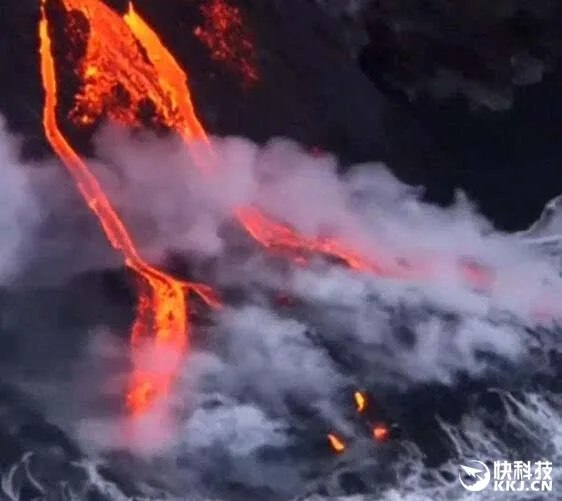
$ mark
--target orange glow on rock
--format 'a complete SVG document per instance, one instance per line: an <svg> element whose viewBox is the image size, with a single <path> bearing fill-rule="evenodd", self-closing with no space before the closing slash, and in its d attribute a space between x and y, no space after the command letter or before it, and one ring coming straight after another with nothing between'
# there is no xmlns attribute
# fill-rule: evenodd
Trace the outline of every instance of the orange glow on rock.
<svg viewBox="0 0 562 501"><path fill-rule="evenodd" d="M255 48L248 30L243 22L240 9L229 4L227 0L209 0L200 8L204 18L204 24L195 28L194 34L209 50L212 59L222 62L239 73L246 85L255 84L259 79L258 72L256 68L256 59Z"/></svg>

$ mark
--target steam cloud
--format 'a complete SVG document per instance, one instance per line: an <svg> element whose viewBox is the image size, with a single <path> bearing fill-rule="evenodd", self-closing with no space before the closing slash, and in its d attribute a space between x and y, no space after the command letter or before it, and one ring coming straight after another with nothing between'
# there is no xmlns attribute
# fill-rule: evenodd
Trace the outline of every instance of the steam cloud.
<svg viewBox="0 0 562 501"><path fill-rule="evenodd" d="M17 271L17 265L22 262L18 257L22 251L25 235L31 233L32 228L39 220L39 206L34 201L32 186L26 174L21 168L17 159L17 145L15 140L10 137L6 129L4 119L0 116L0 162L3 168L3 181L0 187L0 233L2 241L0 248L0 286L8 283Z"/></svg>
<svg viewBox="0 0 562 501"><path fill-rule="evenodd" d="M195 343L170 401L140 423L133 442L122 431L123 421L101 400L115 398L123 387L127 353L127 341L113 335L114 327L91 325L89 341L76 342L79 355L65 371L40 385L28 374L16 376L41 399L55 421L72 430L86 449L98 452L121 446L167 462L166 479L178 492L195 483L203 489L206 474L220 472L225 484L240 482L286 494L296 493L313 467L305 460L296 463L286 451L300 446L299 437L315 428L320 442L331 429L354 436L353 411L340 402L356 387L370 387L382 392L404 390L426 381L454 384L459 374L482 375L496 367L489 360L516 363L528 358L530 350L550 341L545 337L532 337L527 333L545 320L537 312L545 305L554 316L562 314L562 307L551 299L562 293L562 284L553 265L522 242L521 237L499 234L460 193L454 206L443 208L421 202L421 189L403 185L382 165L356 165L340 177L336 157L311 155L291 140L275 139L262 147L240 138L213 138L215 175L202 174L178 139L139 135L111 127L104 130L97 139L97 159L90 164L142 250L153 262L165 262L171 250L189 258L189 275L233 296L223 311L196 325ZM78 225L85 236L79 246L95 248L80 255L80 263L56 261L56 285L79 272L122 265L106 248L93 222L72 196L59 197L62 180L56 164L44 166L40 177L15 162L2 137L2 154L17 191L11 190L9 210L2 213L1 225L17 236L26 226L8 219L22 207L39 205L49 232L30 230L35 242L43 242L40 259L48 268L46 247L68 253ZM433 262L434 270L429 277L414 281L377 277L319 259L306 268L262 249L232 220L235 208L249 204L294 227L305 236L332 235L352 244L354 249L377 262L392 263L397 257L413 263ZM457 264L468 259L495 271L496 279L490 290L480 291L467 286ZM278 295L289 296L292 307L279 306ZM52 222L55 215L65 216L57 230ZM53 331L45 335L52 342L63 334Z"/></svg>

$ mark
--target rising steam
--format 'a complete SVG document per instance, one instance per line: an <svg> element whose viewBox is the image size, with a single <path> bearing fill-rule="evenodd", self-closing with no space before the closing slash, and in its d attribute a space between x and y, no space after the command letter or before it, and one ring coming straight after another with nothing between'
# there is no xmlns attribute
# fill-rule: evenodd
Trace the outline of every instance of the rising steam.
<svg viewBox="0 0 562 501"><path fill-rule="evenodd" d="M155 264L167 263L171 252L185 257L184 272L224 293L226 306L220 313L205 312L207 320L195 324L195 342L182 364L181 376L165 405L157 408L131 428L112 404L125 387L128 348L115 327L92 324L83 342L63 375L41 370L45 362L31 356L11 375L39 398L54 420L74 435L86 450L101 452L116 448L167 461L166 479L179 491L220 470L226 482L241 482L287 494L299 490L312 465L305 459L294 463L287 452L302 445L305 434L313 441L324 442L326 433L336 430L352 443L372 442L355 429L353 407L341 403L358 386L382 393L405 391L431 381L453 386L462 373L476 378L499 370L498 362L516 365L527 361L531 350L551 342L549 337L528 336L529 331L546 321L539 313L546 311L548 324L562 312L556 299L562 291L556 268L517 237L498 233L460 194L454 206L443 208L421 202L421 190L403 185L382 165L367 164L351 167L343 177L338 177L336 157L312 155L290 140L276 139L262 147L240 138L211 139L222 176L210 179L192 167L190 151L176 139L130 134L123 129L106 128L96 140L98 162L92 167L107 195L128 225L142 255ZM250 204L310 237L329 235L344 239L368 257L387 263L399 258L415 264L432 263L432 273L413 280L362 273L317 256L304 265L283 254L265 251L232 222L235 207ZM25 200L28 207L37 204L43 214L65 214L67 228L74 228L73 219L81 219L77 200L68 199L66 207L49 206L61 184L57 165L42 166L41 178L24 165L13 166L20 194L12 190L12 199ZM467 284L457 266L464 259L494 270L495 282L486 290ZM76 238L70 232L36 233L27 237L64 248L64 240ZM93 253L97 258L81 263L81 270L119 267L115 258L99 261L103 253ZM72 263L57 263L57 273L66 278L75 272ZM27 362L42 376L41 385L25 372ZM45 334L53 343L61 334L55 330ZM95 221L89 219L87 233L95 234ZM103 240L92 239L87 245L104 246ZM279 471L285 471L286 482L279 482ZM277 301L280 296L288 297L288 306ZM35 333L26 333L23 338L30 342ZM178 457L182 466L170 466Z"/></svg>
<svg viewBox="0 0 562 501"><path fill-rule="evenodd" d="M39 218L39 208L33 196L31 183L18 163L18 146L13 138L9 137L3 117L0 117L0 162L3 168L4 179L0 188L0 233L2 240L0 247L0 286L10 281L17 272L18 265L22 263L19 257L24 250L25 238Z"/></svg>

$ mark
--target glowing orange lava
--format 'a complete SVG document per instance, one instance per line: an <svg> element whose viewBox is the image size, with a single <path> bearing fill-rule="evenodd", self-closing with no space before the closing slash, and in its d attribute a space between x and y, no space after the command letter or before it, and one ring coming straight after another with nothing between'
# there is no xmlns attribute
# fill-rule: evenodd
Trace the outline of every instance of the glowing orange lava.
<svg viewBox="0 0 562 501"><path fill-rule="evenodd" d="M79 65L75 70L83 84L81 90L75 97L75 105L70 116L78 126L92 124L101 117L107 117L120 123L131 125L138 123L144 107L150 104L154 105L154 120L165 125L181 134L188 141L195 139L206 140L206 134L195 114L185 79L185 73L175 67L176 63L167 51L157 52L161 45L157 37L131 6L123 19L100 0L61 0L69 15L81 16L87 21L88 33L79 35L87 40L85 53ZM146 50L149 60L144 55L142 49Z"/></svg>
<svg viewBox="0 0 562 501"><path fill-rule="evenodd" d="M240 73L246 85L253 84L259 80L258 72L256 68L256 61L255 49L248 31L243 22L240 9L229 4L227 0L209 0L200 8L205 20L203 26L196 27L194 31L195 36L207 47L213 59L218 61L223 62Z"/></svg>
<svg viewBox="0 0 562 501"><path fill-rule="evenodd" d="M356 405L357 411L361 413L365 410L367 402L366 398L361 392L357 391L354 394L354 398Z"/></svg>
<svg viewBox="0 0 562 501"><path fill-rule="evenodd" d="M170 53L164 46L157 35L134 10L133 5L129 4L128 12L124 17L125 22L134 36L139 40L146 52L156 74L156 79L164 93L168 97L172 104L161 100L155 102L157 111L162 114L171 113L177 113L176 119L164 123L180 134L185 141L189 143L194 140L202 140L208 143L208 137L195 112L187 82L187 76Z"/></svg>
<svg viewBox="0 0 562 501"><path fill-rule="evenodd" d="M253 238L263 246L273 251L289 251L297 254L295 260L302 260L304 256L297 253L322 255L334 258L346 264L349 268L381 277L413 281L429 279L435 276L438 269L438 258L426 259L411 263L402 259L393 259L371 256L367 258L355 250L347 243L336 238L328 237L317 237L307 238L300 235L289 226L274 221L254 207L247 206L238 209L235 214ZM481 289L488 289L492 286L494 279L493 271L475 263L469 262L458 262L457 266L458 272L468 285Z"/></svg>
<svg viewBox="0 0 562 501"><path fill-rule="evenodd" d="M58 127L56 116L57 100L57 82L54 60L52 54L48 20L45 11L46 0L42 0L39 30L42 81L45 95L43 122L47 138L76 181L80 191L92 211L97 217L111 245L123 254L127 266L135 271L143 279L138 303L137 316L132 329L132 342L135 358L135 370L127 404L134 413L140 413L146 410L156 398L166 393L187 347L188 335L187 306L185 292L190 289L200 294L203 299L216 306L218 301L208 287L179 281L147 264L139 255L125 227L112 207L99 184L88 168L66 140ZM69 8L77 8L91 21L90 30L93 35L100 21L95 15L101 13L103 19L112 19L104 5L96 1L87 1L64 0ZM100 51L103 45L89 44L89 47L98 47L93 52ZM106 27L113 34L118 26ZM97 61L104 61L104 57L98 57ZM89 75L94 75L96 71L90 71ZM119 54L126 59L126 53ZM107 75L103 78L107 83ZM97 44L102 42L97 38Z"/></svg>
<svg viewBox="0 0 562 501"><path fill-rule="evenodd" d="M273 250L312 254L321 254L339 259L351 268L361 271L366 271L381 276L400 276L404 278L424 275L424 271L420 268L408 268L400 269L398 265L394 266L388 265L384 267L380 264L364 258L345 243L332 238L307 238L300 235L294 230L288 226L274 221L255 208L247 206L238 209L236 215L253 238L266 248Z"/></svg>
<svg viewBox="0 0 562 501"><path fill-rule="evenodd" d="M390 437L390 431L388 427L382 424L375 426L372 431L374 439L378 441L385 441L389 439Z"/></svg>
<svg viewBox="0 0 562 501"><path fill-rule="evenodd" d="M344 451L345 449L345 443L338 437L334 434L330 433L327 436L327 437L332 448L335 452L339 453Z"/></svg>

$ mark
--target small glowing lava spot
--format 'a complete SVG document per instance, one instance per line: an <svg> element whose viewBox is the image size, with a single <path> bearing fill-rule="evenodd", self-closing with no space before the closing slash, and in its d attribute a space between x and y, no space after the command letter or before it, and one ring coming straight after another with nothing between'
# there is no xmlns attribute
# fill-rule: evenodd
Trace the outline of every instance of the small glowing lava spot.
<svg viewBox="0 0 562 501"><path fill-rule="evenodd" d="M84 73L84 75L86 78L90 78L96 76L97 72L97 70L95 67L91 66L89 66Z"/></svg>
<svg viewBox="0 0 562 501"><path fill-rule="evenodd" d="M366 398L363 393L362 393L358 391L354 393L354 397L356 405L356 407L358 412L362 412L365 410L366 406Z"/></svg>
<svg viewBox="0 0 562 501"><path fill-rule="evenodd" d="M333 450L337 453L343 452L345 449L345 443L339 438L335 435L331 433L327 435L328 439Z"/></svg>
<svg viewBox="0 0 562 501"><path fill-rule="evenodd" d="M389 429L386 425L380 424L374 427L372 431L373 436L375 440L380 441L384 441L388 440L390 436L390 431Z"/></svg>

